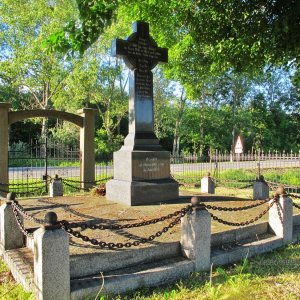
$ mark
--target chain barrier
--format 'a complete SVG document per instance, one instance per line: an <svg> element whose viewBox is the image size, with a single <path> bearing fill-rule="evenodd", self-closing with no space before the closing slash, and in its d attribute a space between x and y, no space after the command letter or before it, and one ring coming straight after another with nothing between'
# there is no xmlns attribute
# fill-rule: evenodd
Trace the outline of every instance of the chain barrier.
<svg viewBox="0 0 300 300"><path fill-rule="evenodd" d="M249 182L253 183L257 181L256 180L248 179L243 180L233 179L218 179L218 182L222 182L235 183L251 183Z"/></svg>
<svg viewBox="0 0 300 300"><path fill-rule="evenodd" d="M276 201L276 205L279 218L282 225L282 227L284 223L283 222L283 217L281 213L280 206L278 202L279 201Z"/></svg>
<svg viewBox="0 0 300 300"><path fill-rule="evenodd" d="M34 236L33 235L33 233L31 233L27 230L25 228L22 221L16 208L13 204L12 207L12 209L16 220L19 228L25 236L30 237Z"/></svg>
<svg viewBox="0 0 300 300"><path fill-rule="evenodd" d="M41 224L45 224L47 223L43 220L35 217L27 213L23 207L17 203L16 202L12 202L12 206L18 213L19 214L24 215L22 216L29 220L36 223Z"/></svg>
<svg viewBox="0 0 300 300"><path fill-rule="evenodd" d="M80 191L81 190L88 191L91 189L87 188L77 187L73 185L68 183L63 179L62 180L63 184L65 184L65 185L77 190Z"/></svg>
<svg viewBox="0 0 300 300"><path fill-rule="evenodd" d="M293 206L299 209L300 209L300 205L299 205L294 202L293 201Z"/></svg>
<svg viewBox="0 0 300 300"><path fill-rule="evenodd" d="M76 231L64 225L64 221L62 222L61 223L63 228L71 235L77 238L79 238L85 242L87 242L95 246L99 246L101 248L107 248L112 249L117 248L119 249L124 247L128 248L134 246L138 246L145 243L152 241L156 238L167 232L168 230L172 228L179 223L180 223L181 219L182 216L178 216L175 220L171 222L165 228L164 226L162 230L157 231L155 234L151 235L146 238L142 238L138 241L122 243L118 243L99 241L82 234L78 231Z"/></svg>
<svg viewBox="0 0 300 300"><path fill-rule="evenodd" d="M96 224L90 225L86 223L81 222L79 223L70 223L67 221L63 221L66 228L79 228L79 227L83 230L87 229L98 230L113 230L126 229L139 227L146 226L158 223L163 221L168 220L177 216L184 217L188 211L190 211L192 207L193 206L189 205L188 206L180 210L176 211L175 212L159 218L154 219L136 223L126 224L120 225L112 224L108 225L104 224Z"/></svg>
<svg viewBox="0 0 300 300"><path fill-rule="evenodd" d="M63 181L75 183L90 183L92 184L102 182L112 178L113 177L109 177L101 179L100 179L93 181L83 181L77 180L67 179L63 179Z"/></svg>
<svg viewBox="0 0 300 300"><path fill-rule="evenodd" d="M293 198L300 199L300 195L294 194L293 194L290 193L286 195L289 196Z"/></svg>
<svg viewBox="0 0 300 300"><path fill-rule="evenodd" d="M270 204L267 209L266 209L257 216L256 217L249 220L250 221L238 222L233 222L227 221L218 217L211 213L210 214L213 220L214 220L222 224L228 225L231 226L235 226L239 227L248 225L253 223L257 221L265 215L270 209L274 204L278 202L278 199L274 197L272 202Z"/></svg>
<svg viewBox="0 0 300 300"><path fill-rule="evenodd" d="M11 190L10 188L11 193L12 192L16 193L16 194L21 196L22 195L33 195L37 192L40 191L40 192L44 190L46 188L43 186L30 191L22 192L17 191L14 189Z"/></svg>
<svg viewBox="0 0 300 300"><path fill-rule="evenodd" d="M264 200L263 200L258 203L256 203L251 205L239 207L229 207L231 208L225 207L221 207L217 206L209 205L206 204L201 202L201 206L202 204L205 208L220 211L241 211L251 209L262 205L267 203L271 199L266 199Z"/></svg>
<svg viewBox="0 0 300 300"><path fill-rule="evenodd" d="M298 199L300 199L300 195L293 194L289 193L288 195L287 193L287 196ZM296 203L293 201L293 206L299 209L300 209L300 205Z"/></svg>
<svg viewBox="0 0 300 300"><path fill-rule="evenodd" d="M6 184L4 185L15 186L25 186L28 184L23 182L21 183L16 183ZM30 182L31 185L43 184L46 182L44 181L37 181L33 182ZM0 185L2 185L1 183Z"/></svg>
<svg viewBox="0 0 300 300"><path fill-rule="evenodd" d="M286 189L299 190L300 188L300 186L294 186L281 183L269 181L266 181L266 183L267 183L269 187L274 188L279 186L283 186Z"/></svg>

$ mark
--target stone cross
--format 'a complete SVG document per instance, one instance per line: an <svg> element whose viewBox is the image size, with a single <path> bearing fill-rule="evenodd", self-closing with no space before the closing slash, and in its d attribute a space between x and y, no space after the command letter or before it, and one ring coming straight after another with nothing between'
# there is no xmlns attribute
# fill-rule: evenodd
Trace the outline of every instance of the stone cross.
<svg viewBox="0 0 300 300"><path fill-rule="evenodd" d="M129 134L126 141L131 140L132 146L135 144L135 140L140 139L146 140L149 139L156 139L154 132L153 101L153 75L151 71L158 63L166 63L168 60L168 49L158 47L156 43L149 33L149 23L138 21L133 24L133 32L126 40L116 39L112 42L111 52L113 57L122 57L127 65L131 70L129 84Z"/></svg>

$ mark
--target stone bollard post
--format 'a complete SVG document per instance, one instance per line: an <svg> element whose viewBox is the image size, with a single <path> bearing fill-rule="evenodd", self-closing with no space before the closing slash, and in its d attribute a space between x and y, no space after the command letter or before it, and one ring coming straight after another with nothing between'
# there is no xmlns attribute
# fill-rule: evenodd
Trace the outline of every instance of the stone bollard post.
<svg viewBox="0 0 300 300"><path fill-rule="evenodd" d="M269 198L269 187L265 181L263 175L260 175L258 179L254 182L253 187L253 199L256 200L264 200Z"/></svg>
<svg viewBox="0 0 300 300"><path fill-rule="evenodd" d="M269 225L271 229L275 234L277 236L283 238L283 244L288 244L292 242L293 238L293 200L286 196L283 187L279 187L275 196L278 200L278 207L276 203L270 208L269 213ZM273 202L271 199L269 203Z"/></svg>
<svg viewBox="0 0 300 300"><path fill-rule="evenodd" d="M199 206L199 201L197 197L192 197L193 210L185 215L181 220L181 246L183 255L193 261L195 266L195 271L204 271L210 269L211 259L211 217L209 212L203 207Z"/></svg>
<svg viewBox="0 0 300 300"><path fill-rule="evenodd" d="M59 175L55 175L55 176L54 180L50 182L50 197L64 196L63 195L63 186L62 179L57 176Z"/></svg>
<svg viewBox="0 0 300 300"><path fill-rule="evenodd" d="M49 225L40 228L34 232L34 280L36 291L36 296L38 300L48 300L52 299L65 300L70 299L70 274L69 251L69 236L60 226L57 221L57 215L53 212L48 212L44 218Z"/></svg>
<svg viewBox="0 0 300 300"><path fill-rule="evenodd" d="M210 175L210 173L209 172L207 176L202 178L201 181L201 193L215 194L215 183L213 179Z"/></svg>
<svg viewBox="0 0 300 300"><path fill-rule="evenodd" d="M3 250L8 250L15 249L23 247L24 243L24 235L19 227L12 208L12 202L15 201L15 193L7 193L7 202L0 207L0 240L1 246ZM23 220L22 216L19 216L22 222Z"/></svg>

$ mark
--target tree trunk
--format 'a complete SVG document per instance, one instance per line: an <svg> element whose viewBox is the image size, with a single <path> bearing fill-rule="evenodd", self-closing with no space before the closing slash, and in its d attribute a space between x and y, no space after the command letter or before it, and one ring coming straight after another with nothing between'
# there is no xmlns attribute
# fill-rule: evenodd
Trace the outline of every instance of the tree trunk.
<svg viewBox="0 0 300 300"><path fill-rule="evenodd" d="M180 151L180 146L179 148L180 142L180 129L182 122L185 106L186 101L186 97L184 95L184 88L182 88L181 95L179 101L179 105L177 117L175 124L174 135L173 144L172 155L179 155Z"/></svg>

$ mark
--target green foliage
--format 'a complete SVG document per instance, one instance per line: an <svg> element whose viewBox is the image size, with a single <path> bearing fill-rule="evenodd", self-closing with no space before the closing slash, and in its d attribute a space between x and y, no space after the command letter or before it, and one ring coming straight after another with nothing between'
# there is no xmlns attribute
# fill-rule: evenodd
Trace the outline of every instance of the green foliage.
<svg viewBox="0 0 300 300"><path fill-rule="evenodd" d="M101 128L101 129L97 130L95 139L96 145L96 155L97 159L106 160L110 160L113 152L119 150L122 144L124 137L120 135L117 135L112 138L114 139L109 140L107 135L105 129Z"/></svg>
<svg viewBox="0 0 300 300"><path fill-rule="evenodd" d="M82 55L86 49L94 43L103 32L106 27L111 23L118 1L114 0L109 1L101 0L94 1L86 0L76 0L79 12L79 19L75 20L71 19L68 24L61 30L51 34L50 37L43 42L43 47L51 52L54 51L66 52L70 50L73 52L78 50Z"/></svg>

